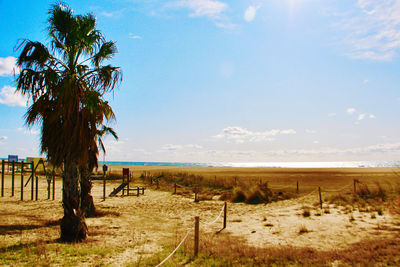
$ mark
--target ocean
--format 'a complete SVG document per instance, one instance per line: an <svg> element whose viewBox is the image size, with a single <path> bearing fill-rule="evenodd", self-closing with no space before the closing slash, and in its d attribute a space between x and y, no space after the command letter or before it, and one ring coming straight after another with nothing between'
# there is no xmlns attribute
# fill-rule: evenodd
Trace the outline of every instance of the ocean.
<svg viewBox="0 0 400 267"><path fill-rule="evenodd" d="M193 163L187 162L140 162L118 161L106 161L106 165L122 165L145 166L164 166L187 167L240 167L244 168L259 167L303 168L358 168L381 167L400 167L400 161L361 161L339 162L244 162L240 163L224 162ZM99 161L99 165L103 165L104 163L103 161Z"/></svg>

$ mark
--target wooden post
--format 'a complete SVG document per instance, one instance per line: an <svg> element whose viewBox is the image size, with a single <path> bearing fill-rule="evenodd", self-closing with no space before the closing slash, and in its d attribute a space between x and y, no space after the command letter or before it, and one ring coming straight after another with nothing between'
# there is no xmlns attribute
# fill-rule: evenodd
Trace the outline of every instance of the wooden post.
<svg viewBox="0 0 400 267"><path fill-rule="evenodd" d="M139 186L137 186L137 197L139 197Z"/></svg>
<svg viewBox="0 0 400 267"><path fill-rule="evenodd" d="M227 203L225 200L224 205L224 214L223 229L227 228L226 227L227 215Z"/></svg>
<svg viewBox="0 0 400 267"><path fill-rule="evenodd" d="M14 196L14 180L15 176L14 178L15 174L15 161L13 161L12 164L12 177L11 192L11 196Z"/></svg>
<svg viewBox="0 0 400 267"><path fill-rule="evenodd" d="M195 216L195 225L194 242L194 257L196 257L198 256L199 242L199 216Z"/></svg>
<svg viewBox="0 0 400 267"><path fill-rule="evenodd" d="M319 193L320 207L322 211L322 207L323 201L322 203L321 189L322 188L318 187Z"/></svg>
<svg viewBox="0 0 400 267"><path fill-rule="evenodd" d="M355 179L353 180L354 184L354 194L356 194L356 186L357 180Z"/></svg>
<svg viewBox="0 0 400 267"><path fill-rule="evenodd" d="M47 191L48 189L48 199L47 197L48 201L50 199L51 189L51 185L52 179L50 171L49 173L46 173L46 180L48 184Z"/></svg>
<svg viewBox="0 0 400 267"><path fill-rule="evenodd" d="M5 160L2 160L2 170L1 185L1 197L4 197L4 177L5 173L4 175L5 169Z"/></svg>
<svg viewBox="0 0 400 267"><path fill-rule="evenodd" d="M299 182L297 180L297 190L296 191L298 195L299 192Z"/></svg>
<svg viewBox="0 0 400 267"><path fill-rule="evenodd" d="M23 178L24 180L23 175L24 161L22 161L21 166L21 192L20 199L22 202L23 198L23 193L24 183Z"/></svg>
<svg viewBox="0 0 400 267"><path fill-rule="evenodd" d="M174 183L174 194L176 194L177 185L178 184Z"/></svg>
<svg viewBox="0 0 400 267"><path fill-rule="evenodd" d="M35 199L37 202L38 198L38 176L36 176L36 180L35 191Z"/></svg>
<svg viewBox="0 0 400 267"><path fill-rule="evenodd" d="M106 171L103 171L103 201L105 201L106 197Z"/></svg>
<svg viewBox="0 0 400 267"><path fill-rule="evenodd" d="M55 200L55 173L54 168L53 166L52 177L52 181L53 179L52 186L52 200Z"/></svg>
<svg viewBox="0 0 400 267"><path fill-rule="evenodd" d="M144 189L146 188L142 187L142 195L144 195Z"/></svg>
<svg viewBox="0 0 400 267"><path fill-rule="evenodd" d="M35 199L34 198L34 184L35 174L34 163L32 163L32 167L31 180L31 200Z"/></svg>
<svg viewBox="0 0 400 267"><path fill-rule="evenodd" d="M129 172L127 178L126 176L127 182L127 194L129 197L130 193L130 183Z"/></svg>

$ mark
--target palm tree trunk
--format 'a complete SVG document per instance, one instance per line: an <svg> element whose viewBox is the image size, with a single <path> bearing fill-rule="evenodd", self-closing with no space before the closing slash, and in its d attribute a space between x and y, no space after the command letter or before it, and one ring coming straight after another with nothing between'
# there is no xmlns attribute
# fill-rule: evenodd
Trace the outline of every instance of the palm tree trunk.
<svg viewBox="0 0 400 267"><path fill-rule="evenodd" d="M64 165L63 188L63 201L64 215L61 221L60 225L61 235L61 240L69 242L77 242L86 239L87 233L87 224L86 226L84 215L81 209L80 192L79 180L78 173L77 163L73 160L66 160Z"/></svg>
<svg viewBox="0 0 400 267"><path fill-rule="evenodd" d="M81 189L81 207L82 211L87 218L96 216L96 210L94 204L92 194L91 196L92 183L89 178L90 176L91 171L86 168L81 168L81 183L80 181Z"/></svg>

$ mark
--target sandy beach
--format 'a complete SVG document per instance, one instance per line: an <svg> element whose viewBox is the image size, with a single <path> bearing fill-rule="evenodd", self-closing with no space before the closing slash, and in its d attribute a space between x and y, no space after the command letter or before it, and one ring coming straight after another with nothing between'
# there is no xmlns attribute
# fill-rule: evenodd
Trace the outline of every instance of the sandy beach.
<svg viewBox="0 0 400 267"><path fill-rule="evenodd" d="M108 197L103 201L102 181L95 181L92 191L96 207L109 215L87 219L89 234L88 240L79 246L97 246L114 248L114 252L103 257L90 253L83 258L86 265L101 264L119 266L134 263L162 252L166 256L172 244L178 244L188 228L192 227L195 216L200 216L200 230L206 234L213 235L222 228L222 218L208 226L219 214L224 203L216 196L209 200L195 203L191 194L182 196L172 194L172 188L166 186L159 190L138 178L144 171L157 173L162 171L171 173L184 172L220 179L234 176L239 180L268 181L272 189L285 187L294 189L298 180L301 186L299 195L295 198L266 204L251 205L242 203L228 203L227 228L222 231L218 238L225 237L241 239L247 245L260 248L273 247L285 247L310 248L320 251L326 251L346 249L353 244L369 240L379 240L397 237L400 230L400 216L388 205L379 214L373 207L365 208L332 204L324 200L335 194L352 194L354 178L371 186L378 182L393 191L400 183L400 178L392 168L350 169L313 169L247 168L163 167L114 165L110 167L112 173L122 172L122 168L129 167L133 174L132 186L146 186L145 195ZM55 242L59 236L59 228L56 222L62 217L61 196L61 180L56 180L56 201L47 200L47 185L44 178L40 178L39 201L30 201L29 191L25 192L27 200L19 201L19 177L16 178L15 197L10 197L11 180L10 175L6 175L5 188L6 196L0 198L0 244L2 253L19 244L44 243L49 247L47 257L57 262L54 246L59 248L65 245ZM116 180L107 182L107 195L121 182ZM318 186L323 188L322 193L324 201L322 211L319 206ZM78 263L82 261L81 257L72 257L72 261ZM309 211L309 216L304 216L305 209ZM171 264L179 264L171 258ZM191 232L188 240L193 237Z"/></svg>

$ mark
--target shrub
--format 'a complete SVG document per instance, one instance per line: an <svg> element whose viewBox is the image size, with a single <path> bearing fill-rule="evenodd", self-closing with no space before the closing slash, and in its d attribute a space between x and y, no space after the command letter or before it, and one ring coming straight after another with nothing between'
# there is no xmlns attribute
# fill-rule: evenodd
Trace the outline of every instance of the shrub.
<svg viewBox="0 0 400 267"><path fill-rule="evenodd" d="M310 231L303 225L301 225L299 229L299 232L297 233L302 234L307 233Z"/></svg>
<svg viewBox="0 0 400 267"><path fill-rule="evenodd" d="M303 217L310 217L311 213L310 214L310 209L307 207L303 207L303 214L302 212Z"/></svg>
<svg viewBox="0 0 400 267"><path fill-rule="evenodd" d="M246 200L246 196L242 188L238 187L235 187L233 191L232 200L232 202L238 203L239 202L244 202Z"/></svg>
<svg viewBox="0 0 400 267"><path fill-rule="evenodd" d="M246 197L245 203L250 204L258 204L266 202L268 202L268 196L267 198L263 192L262 192L258 186L251 188Z"/></svg>

